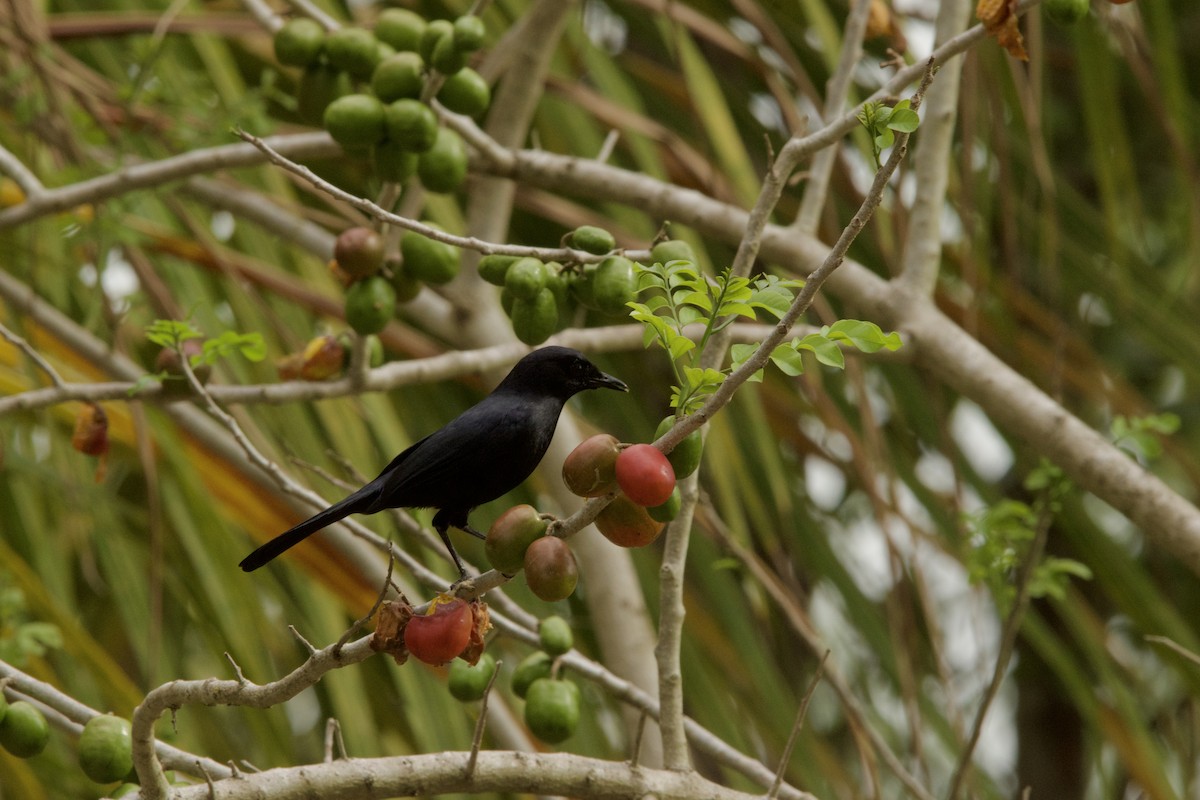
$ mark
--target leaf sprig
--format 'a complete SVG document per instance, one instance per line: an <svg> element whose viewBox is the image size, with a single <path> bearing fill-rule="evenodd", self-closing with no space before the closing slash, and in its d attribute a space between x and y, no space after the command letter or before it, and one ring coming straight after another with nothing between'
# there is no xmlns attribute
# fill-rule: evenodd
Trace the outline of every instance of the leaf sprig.
<svg viewBox="0 0 1200 800"><path fill-rule="evenodd" d="M694 412L721 384L730 372L750 358L757 346L746 343L732 346L732 366L724 370L700 367L700 357L712 336L740 318L756 320L760 311L778 321L785 315L803 281L787 280L769 274L752 279L730 276L728 269L715 276L703 275L688 261L672 261L648 266L637 264L638 294L647 296L644 302L630 302L631 316L644 324L644 346L657 342L669 353L676 383L672 388L671 403L679 416ZM770 358L786 375L800 375L804 368L801 351L811 351L821 364L844 368L843 343L869 353L882 349L895 350L902 345L898 333L885 333L873 323L856 320L843 320L776 348ZM703 324L702 332L694 339L684 333L686 325ZM761 380L761 371L753 379Z"/></svg>
<svg viewBox="0 0 1200 800"><path fill-rule="evenodd" d="M871 135L873 151L876 169L880 169L882 165L881 157L882 151L892 146L895 139L895 133L912 133L918 128L920 121L918 114L912 110L910 100L904 99L890 107L881 102L870 102L865 104L858 115L858 119Z"/></svg>

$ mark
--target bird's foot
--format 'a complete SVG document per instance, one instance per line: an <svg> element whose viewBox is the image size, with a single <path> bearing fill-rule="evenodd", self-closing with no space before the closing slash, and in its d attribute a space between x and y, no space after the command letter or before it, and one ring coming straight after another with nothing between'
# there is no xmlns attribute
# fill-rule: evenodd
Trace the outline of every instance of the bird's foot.
<svg viewBox="0 0 1200 800"><path fill-rule="evenodd" d="M469 525L463 525L460 529L480 540L486 540L486 534L481 532Z"/></svg>

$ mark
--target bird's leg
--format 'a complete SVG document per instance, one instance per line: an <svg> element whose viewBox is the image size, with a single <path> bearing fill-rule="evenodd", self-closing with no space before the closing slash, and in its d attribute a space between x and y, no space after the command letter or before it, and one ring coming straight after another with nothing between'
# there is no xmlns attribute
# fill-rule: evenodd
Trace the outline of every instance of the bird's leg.
<svg viewBox="0 0 1200 800"><path fill-rule="evenodd" d="M454 584L460 583L467 579L467 573L464 565L451 542L448 532L449 525L436 525L435 529L446 547L460 575Z"/></svg>

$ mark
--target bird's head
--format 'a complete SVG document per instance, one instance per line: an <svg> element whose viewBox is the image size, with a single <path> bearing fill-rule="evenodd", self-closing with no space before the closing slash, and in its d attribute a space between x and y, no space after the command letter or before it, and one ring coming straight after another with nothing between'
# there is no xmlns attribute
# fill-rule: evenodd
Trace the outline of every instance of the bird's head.
<svg viewBox="0 0 1200 800"><path fill-rule="evenodd" d="M499 386L497 390L530 392L567 399L580 392L591 389L606 388L622 391L628 391L626 384L618 379L601 371L581 353L573 349L559 346L550 346L535 350L524 357L516 364Z"/></svg>

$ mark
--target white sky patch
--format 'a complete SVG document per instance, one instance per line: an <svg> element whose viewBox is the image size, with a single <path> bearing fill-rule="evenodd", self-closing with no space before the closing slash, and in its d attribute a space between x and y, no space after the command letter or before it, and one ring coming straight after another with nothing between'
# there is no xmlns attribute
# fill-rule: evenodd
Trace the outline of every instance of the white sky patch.
<svg viewBox="0 0 1200 800"><path fill-rule="evenodd" d="M628 33L628 27L625 21L613 12L607 4L598 0L588 0L584 7L583 18L583 30L593 44L611 54L617 54L625 49Z"/></svg>
<svg viewBox="0 0 1200 800"><path fill-rule="evenodd" d="M976 404L960 398L951 414L950 423L951 434L967 460L979 475L986 480L994 482L1002 478L1011 467L1014 459L1012 450L982 410Z"/></svg>
<svg viewBox="0 0 1200 800"><path fill-rule="evenodd" d="M782 111L774 97L768 93L756 92L750 96L748 107L750 112L763 127L778 132L786 132L786 127Z"/></svg>
<svg viewBox="0 0 1200 800"><path fill-rule="evenodd" d="M908 43L908 51L913 63L919 63L925 61L932 52L935 38L935 27L931 20L937 16L938 2L922 4L928 6L932 6L932 12L927 15L928 19L911 16L901 16L899 21L903 33Z"/></svg>
<svg viewBox="0 0 1200 800"><path fill-rule="evenodd" d="M1139 530L1126 517L1104 501L1089 493L1082 496L1081 501L1084 510L1096 525L1132 556L1138 556L1143 548L1143 539Z"/></svg>
<svg viewBox="0 0 1200 800"><path fill-rule="evenodd" d="M930 450L924 450L915 464L915 474L919 481L932 491L947 495L955 493L957 486L957 480L953 464L946 456L938 451Z"/></svg>
<svg viewBox="0 0 1200 800"><path fill-rule="evenodd" d="M839 559L864 595L877 602L883 600L892 587L893 580L889 564L889 552L884 535L874 518L865 516L847 524L839 530L831 530L831 544Z"/></svg>
<svg viewBox="0 0 1200 800"><path fill-rule="evenodd" d="M1077 313L1082 321L1088 324L1105 327L1113 324L1113 318L1108 305L1104 298L1089 292L1085 292L1079 296Z"/></svg>
<svg viewBox="0 0 1200 800"><path fill-rule="evenodd" d="M809 455L804 459L805 483L806 493L817 507L824 511L833 511L839 506L845 495L846 479L841 469L831 462L819 456Z"/></svg>
<svg viewBox="0 0 1200 800"><path fill-rule="evenodd" d="M314 692L301 692L283 704L290 728L295 736L310 732L318 723L321 717L321 708Z"/></svg>
<svg viewBox="0 0 1200 800"><path fill-rule="evenodd" d="M232 237L236 229L236 218L230 212L223 210L218 210L212 216L210 223L210 229L215 239L223 243L229 241Z"/></svg>
<svg viewBox="0 0 1200 800"><path fill-rule="evenodd" d="M118 312L126 310L129 306L128 298L141 288L135 271L119 249L114 248L106 251L103 256L102 262L104 266L98 271L96 265L90 262L83 264L77 274L84 286L93 287L98 284Z"/></svg>

